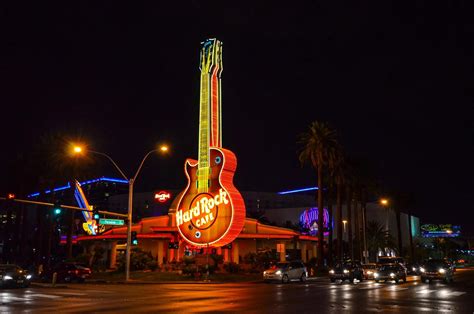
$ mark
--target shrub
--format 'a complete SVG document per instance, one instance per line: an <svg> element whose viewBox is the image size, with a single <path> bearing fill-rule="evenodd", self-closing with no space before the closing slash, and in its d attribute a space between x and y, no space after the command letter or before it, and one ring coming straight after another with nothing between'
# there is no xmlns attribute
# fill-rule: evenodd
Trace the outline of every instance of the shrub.
<svg viewBox="0 0 474 314"><path fill-rule="evenodd" d="M130 270L143 270L152 269L149 267L157 267L156 262L150 252L145 252L139 248L133 248L131 252L130 263ZM118 260L117 263L118 270L125 271L125 254L122 254ZM152 263L154 261L155 265Z"/></svg>
<svg viewBox="0 0 474 314"><path fill-rule="evenodd" d="M240 267L239 264L232 262L227 262L229 263L224 263L224 269L229 273L238 273L240 271Z"/></svg>

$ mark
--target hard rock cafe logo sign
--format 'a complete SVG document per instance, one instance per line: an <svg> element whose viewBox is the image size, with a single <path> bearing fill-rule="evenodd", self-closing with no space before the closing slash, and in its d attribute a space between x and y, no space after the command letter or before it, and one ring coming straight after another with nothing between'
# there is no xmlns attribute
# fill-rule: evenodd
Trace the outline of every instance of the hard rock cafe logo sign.
<svg viewBox="0 0 474 314"><path fill-rule="evenodd" d="M171 193L166 191L161 191L157 193L156 192L154 198L159 202L163 203L170 199L171 197Z"/></svg>
<svg viewBox="0 0 474 314"><path fill-rule="evenodd" d="M210 228L213 224L218 215L218 206L222 204L226 205L229 204L228 195L221 187L218 194L214 195L214 196L208 193L202 193L197 195L191 203L188 210L179 209L176 214L176 224L178 227L185 223L189 222L194 227L198 229L203 230Z"/></svg>

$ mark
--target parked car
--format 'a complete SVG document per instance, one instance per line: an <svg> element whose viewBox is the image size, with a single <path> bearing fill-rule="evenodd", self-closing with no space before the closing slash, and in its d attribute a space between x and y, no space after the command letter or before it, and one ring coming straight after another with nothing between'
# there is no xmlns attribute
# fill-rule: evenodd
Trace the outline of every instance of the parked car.
<svg viewBox="0 0 474 314"><path fill-rule="evenodd" d="M60 263L44 274L43 279L45 281L51 281L55 272L56 274L56 282L84 282L86 278L90 277L91 273L91 269L82 264L76 263Z"/></svg>
<svg viewBox="0 0 474 314"><path fill-rule="evenodd" d="M395 281L397 284L402 279L405 283L407 280L406 275L407 277L407 275L405 267L397 263L397 264L393 263L395 264L385 264L381 266L380 267L374 274L374 278L375 282L378 282L382 280L387 281Z"/></svg>
<svg viewBox="0 0 474 314"><path fill-rule="evenodd" d="M307 270L304 264L300 261L293 261L291 262L281 262L276 264L272 267L268 269L263 272L263 277L264 281L280 281L283 283L287 283L293 280L297 279L302 282L306 281L308 275Z"/></svg>
<svg viewBox="0 0 474 314"><path fill-rule="evenodd" d="M377 267L375 263L369 263L367 264L363 264L362 266L364 279L368 280L370 279L374 279L374 274L377 270Z"/></svg>
<svg viewBox="0 0 474 314"><path fill-rule="evenodd" d="M421 274L421 282L429 282L433 280L442 280L447 283L453 281L454 273L454 269L453 265L448 262L444 260L436 259L430 259L432 260L425 261L420 268Z"/></svg>
<svg viewBox="0 0 474 314"><path fill-rule="evenodd" d="M0 285L3 289L3 287L29 287L32 275L18 266L13 264L0 264Z"/></svg>
<svg viewBox="0 0 474 314"><path fill-rule="evenodd" d="M355 279L362 281L364 278L363 270L362 266L359 262L355 261L346 261L344 262L340 262L336 263L334 267L329 270L329 277L331 282L335 282L337 280L341 280L343 281L348 280L353 283Z"/></svg>

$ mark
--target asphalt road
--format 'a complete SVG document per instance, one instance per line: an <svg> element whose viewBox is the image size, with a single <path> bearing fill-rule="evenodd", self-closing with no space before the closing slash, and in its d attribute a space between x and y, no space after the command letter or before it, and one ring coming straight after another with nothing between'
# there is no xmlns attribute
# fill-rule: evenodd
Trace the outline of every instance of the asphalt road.
<svg viewBox="0 0 474 314"><path fill-rule="evenodd" d="M205 283L183 284L68 284L67 288L32 287L25 289L10 289L0 290L0 312L17 313L23 312L46 313L163 313L212 312L273 313L334 313L401 312L406 313L435 312L474 313L474 270L458 270L454 283L446 284L439 282L428 284L422 283L415 277L411 277L407 283L398 284L390 283L377 283L366 281L357 284L343 283L330 283L328 279L318 279L304 283L294 282L287 284L246 283L224 284Z"/></svg>

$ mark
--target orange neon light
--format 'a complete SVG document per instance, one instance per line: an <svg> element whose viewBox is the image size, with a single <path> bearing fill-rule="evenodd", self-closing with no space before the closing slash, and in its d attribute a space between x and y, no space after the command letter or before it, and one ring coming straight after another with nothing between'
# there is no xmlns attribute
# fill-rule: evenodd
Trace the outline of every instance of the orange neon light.
<svg viewBox="0 0 474 314"><path fill-rule="evenodd" d="M199 160L187 159L185 163L185 173L188 180L188 184L178 200L175 216L176 225L181 236L191 245L220 247L233 241L239 234L243 227L245 219L245 204L240 194L233 184L233 178L237 164L237 160L234 154L229 150L222 148L221 125L221 87L220 80L222 69L222 43L215 39L209 39L203 43L201 51L201 61L200 65L201 75L199 146Z"/></svg>

